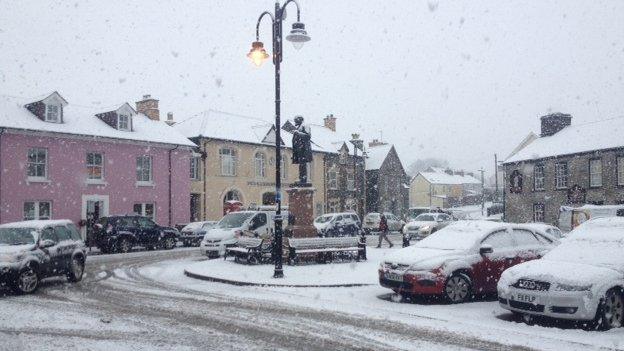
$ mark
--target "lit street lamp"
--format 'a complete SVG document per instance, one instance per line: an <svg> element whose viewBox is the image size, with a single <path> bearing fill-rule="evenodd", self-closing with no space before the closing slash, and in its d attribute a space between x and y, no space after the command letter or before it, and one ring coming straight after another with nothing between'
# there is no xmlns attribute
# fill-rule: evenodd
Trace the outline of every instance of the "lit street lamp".
<svg viewBox="0 0 624 351"><path fill-rule="evenodd" d="M280 64L282 60L283 47L282 46L282 23L286 16L285 10L287 5L292 2L296 5L297 11L297 21L293 23L291 32L285 38L292 43L296 50L300 49L304 43L310 40L305 29L305 25L300 21L300 7L296 0L287 0L283 6L276 0L274 14L266 11L259 16L256 27L256 41L252 43L252 47L250 51L247 55L256 66L260 66L269 56L264 48L264 44L259 40L259 29L261 21L265 16L269 16L272 21L273 61L275 68L275 147L276 171L275 178L276 188L275 195L276 209L275 224L274 257L275 268L274 271L274 278L283 278L282 258L283 252L283 234L281 210L281 140L280 131L281 127L280 114Z"/></svg>

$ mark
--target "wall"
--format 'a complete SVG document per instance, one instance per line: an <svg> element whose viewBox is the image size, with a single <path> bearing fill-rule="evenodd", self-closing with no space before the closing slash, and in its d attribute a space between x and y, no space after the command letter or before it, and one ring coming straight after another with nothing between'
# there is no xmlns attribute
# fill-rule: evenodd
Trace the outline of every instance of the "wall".
<svg viewBox="0 0 624 351"><path fill-rule="evenodd" d="M169 224L169 211L168 150L176 146L163 147L136 143L82 139L75 137L41 136L20 133L16 134L7 132L1 136L0 159L2 166L0 210L2 223L23 220L23 202L28 201L52 201L52 219L70 219L76 223L83 219L82 208L82 195L98 195L109 196L109 214L119 214L132 213L134 203L154 203L156 208L156 222L165 225ZM185 148L172 152L172 224L189 222L189 151ZM27 183L27 159L28 149L33 147L48 148L48 175L49 183ZM104 185L87 185L86 152L98 152L104 155ZM142 155L151 155L153 164L153 187L136 186L136 157Z"/></svg>

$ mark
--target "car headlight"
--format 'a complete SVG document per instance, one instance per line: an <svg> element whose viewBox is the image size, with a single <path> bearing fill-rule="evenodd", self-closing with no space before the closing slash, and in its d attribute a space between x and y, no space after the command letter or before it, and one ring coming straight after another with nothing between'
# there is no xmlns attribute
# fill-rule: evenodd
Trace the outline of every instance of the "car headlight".
<svg viewBox="0 0 624 351"><path fill-rule="evenodd" d="M413 269L409 269L406 271L406 275L407 274L415 276L417 280L431 280L433 281L437 280L438 275L429 271L428 271Z"/></svg>
<svg viewBox="0 0 624 351"><path fill-rule="evenodd" d="M557 284L555 287L555 291L566 291L573 292L590 291L592 287L592 285L577 285L561 284Z"/></svg>
<svg viewBox="0 0 624 351"><path fill-rule="evenodd" d="M20 253L16 254L1 254L0 257L0 262L16 263L17 262L21 261L24 257L25 256L23 253Z"/></svg>
<svg viewBox="0 0 624 351"><path fill-rule="evenodd" d="M420 232L426 232L430 231L431 227L427 225L425 226L424 226L420 228Z"/></svg>

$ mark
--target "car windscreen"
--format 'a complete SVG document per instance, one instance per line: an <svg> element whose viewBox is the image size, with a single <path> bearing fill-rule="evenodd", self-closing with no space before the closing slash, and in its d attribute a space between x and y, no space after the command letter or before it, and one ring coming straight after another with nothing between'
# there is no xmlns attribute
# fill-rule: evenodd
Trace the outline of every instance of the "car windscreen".
<svg viewBox="0 0 624 351"><path fill-rule="evenodd" d="M224 229L232 228L236 228L241 227L246 220L252 217L255 213L247 212L239 212L237 213L230 213L225 216L219 221L218 226L220 228L226 228Z"/></svg>
<svg viewBox="0 0 624 351"><path fill-rule="evenodd" d="M316 218L315 222L318 223L326 223L330 221L334 217L331 215L327 215L325 216L321 216Z"/></svg>
<svg viewBox="0 0 624 351"><path fill-rule="evenodd" d="M474 246L477 241L484 237L486 230L476 225L450 225L428 236L415 244L416 247L428 248L446 250L467 250Z"/></svg>
<svg viewBox="0 0 624 351"><path fill-rule="evenodd" d="M216 227L217 223L218 222L207 222L203 224L201 228L204 229L208 229Z"/></svg>
<svg viewBox="0 0 624 351"><path fill-rule="evenodd" d="M186 226L182 228L182 231L193 231L202 227L203 223L204 222L193 222L186 225Z"/></svg>
<svg viewBox="0 0 624 351"><path fill-rule="evenodd" d="M434 221L436 220L434 216L432 215L426 214L422 214L418 216L417 216L415 220L416 221Z"/></svg>
<svg viewBox="0 0 624 351"><path fill-rule="evenodd" d="M369 213L371 214L367 214L365 218L367 220L378 220L380 218L380 214L378 213Z"/></svg>
<svg viewBox="0 0 624 351"><path fill-rule="evenodd" d="M35 244L37 237L36 230L33 228L0 228L0 245L22 245Z"/></svg>

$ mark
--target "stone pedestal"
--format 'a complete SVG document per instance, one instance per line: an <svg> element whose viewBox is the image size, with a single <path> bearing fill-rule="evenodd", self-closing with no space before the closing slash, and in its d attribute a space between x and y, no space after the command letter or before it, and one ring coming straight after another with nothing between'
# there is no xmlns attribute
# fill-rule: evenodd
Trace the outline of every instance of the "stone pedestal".
<svg viewBox="0 0 624 351"><path fill-rule="evenodd" d="M314 208L313 197L315 188L311 187L293 185L291 188L286 190L288 194L289 198L288 204L290 213L294 216L294 226L290 222L286 230L287 232L292 233L293 238L301 238L316 237L318 236L316 228L313 226L314 216Z"/></svg>

